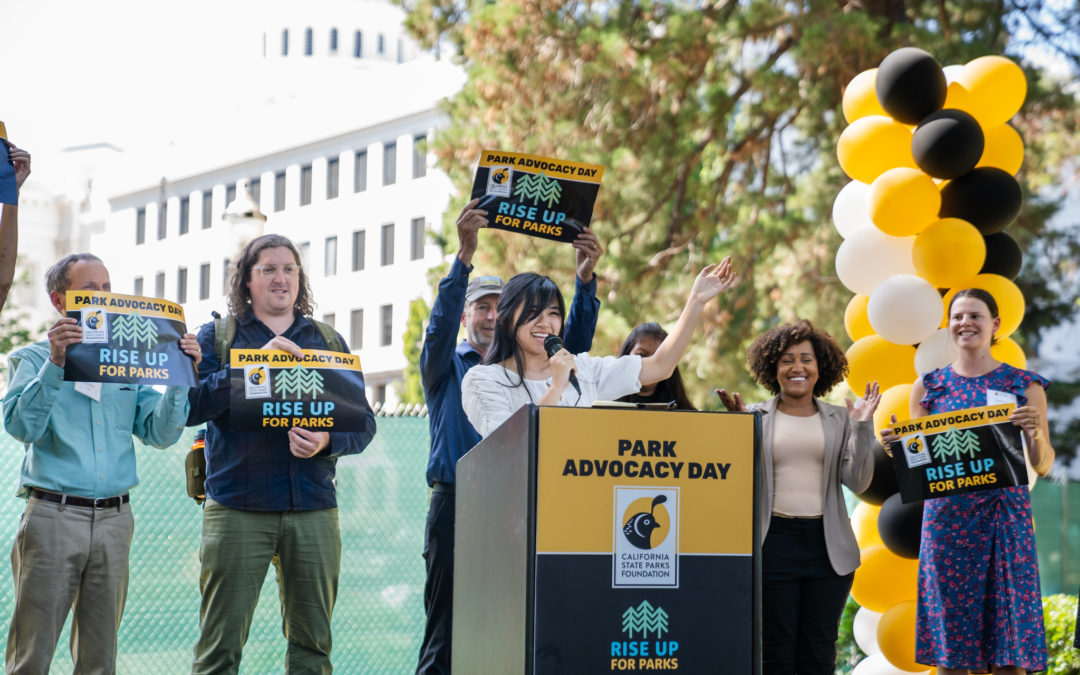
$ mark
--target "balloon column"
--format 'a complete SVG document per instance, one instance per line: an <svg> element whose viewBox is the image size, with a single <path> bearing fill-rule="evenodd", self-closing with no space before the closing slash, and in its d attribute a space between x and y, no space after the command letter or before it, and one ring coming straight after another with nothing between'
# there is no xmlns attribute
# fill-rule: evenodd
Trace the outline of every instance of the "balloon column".
<svg viewBox="0 0 1080 675"><path fill-rule="evenodd" d="M843 240L835 256L838 279L855 294L845 311L845 326L853 344L847 352L850 369L847 381L853 391L861 392L869 380L878 380L884 393L875 418L875 429L884 428L893 413L901 420L909 417L908 398L915 379L954 360L945 317L948 302L958 289L978 287L993 294L1002 318L994 357L1023 369L1027 364L1022 350L1008 336L1021 324L1025 300L1014 282L1023 261L1017 243L1004 231L1020 212L1022 191L1014 176L1021 167L1024 149L1020 136L1008 123L1024 101L1027 83L1020 67L1002 56L982 56L962 66L941 67L926 51L908 47L891 52L878 67L858 74L843 95L843 113L849 125L838 138L837 153L841 168L852 180L837 195L831 216ZM929 672L914 660L915 607L922 504L902 504L889 458L878 450L874 479L852 517L863 558L850 593L860 606L854 622L855 640L868 657L857 665L852 675L880 675Z"/></svg>

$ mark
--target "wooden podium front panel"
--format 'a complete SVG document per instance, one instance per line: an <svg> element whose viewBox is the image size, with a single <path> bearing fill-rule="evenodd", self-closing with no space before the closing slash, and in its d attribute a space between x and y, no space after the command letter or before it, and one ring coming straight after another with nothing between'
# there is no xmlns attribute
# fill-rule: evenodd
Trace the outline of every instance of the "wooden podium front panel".
<svg viewBox="0 0 1080 675"><path fill-rule="evenodd" d="M612 409L544 408L539 411L537 459L533 665L537 673L617 672L756 673L754 578L755 572L755 421L753 415Z"/></svg>

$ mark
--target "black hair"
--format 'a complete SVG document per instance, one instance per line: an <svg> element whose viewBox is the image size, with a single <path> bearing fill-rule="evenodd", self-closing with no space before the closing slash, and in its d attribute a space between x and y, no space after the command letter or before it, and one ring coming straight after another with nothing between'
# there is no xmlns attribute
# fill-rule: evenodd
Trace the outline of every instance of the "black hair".
<svg viewBox="0 0 1080 675"><path fill-rule="evenodd" d="M679 369L677 365L672 376L655 384L655 390L647 396L637 393L622 397L618 401L636 403L665 403L674 401L678 410L697 410L686 393ZM654 322L648 322L639 325L632 330L624 342L620 351L621 356L629 355L637 343L643 338L652 338L661 343L669 334L658 324Z"/></svg>
<svg viewBox="0 0 1080 675"><path fill-rule="evenodd" d="M510 386L522 386L524 377L524 361L516 339L517 329L537 316L553 302L557 303L563 322L559 330L559 338L563 337L565 326L565 303L561 292L556 284L548 277L536 273L529 272L516 275L509 280L504 287L499 299L495 324L494 339L484 358L484 364L500 364L513 357L518 378L517 382L511 382ZM522 310L515 322L515 314L520 306Z"/></svg>

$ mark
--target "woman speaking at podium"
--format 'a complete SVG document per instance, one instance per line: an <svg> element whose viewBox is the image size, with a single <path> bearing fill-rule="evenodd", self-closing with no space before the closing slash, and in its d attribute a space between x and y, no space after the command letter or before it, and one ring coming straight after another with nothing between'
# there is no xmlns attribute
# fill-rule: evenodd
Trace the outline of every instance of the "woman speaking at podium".
<svg viewBox="0 0 1080 675"><path fill-rule="evenodd" d="M560 346L563 328L564 306L562 293L550 278L536 273L520 273L507 282L499 300L494 339L483 363L469 370L462 383L462 405L470 422L481 436L486 437L522 406L528 404L588 407L598 400L611 400L639 391L642 386L668 379L686 350L705 304L733 284L735 277L729 257L720 263L707 266L695 279L685 306L673 330L651 356L593 357L587 354L573 355Z"/></svg>
<svg viewBox="0 0 1080 675"><path fill-rule="evenodd" d="M919 664L936 665L941 675L958 675L991 671L996 675L1018 675L1028 671L1043 671L1048 665L1030 497L1026 484L930 499L924 502L919 564L915 659ZM1049 442L1045 389L1050 383L1040 375L999 362L991 355L991 346L1001 322L994 297L982 289L966 289L955 293L948 310L949 335L958 355L950 366L925 373L913 386L909 404L912 417L1012 402L1017 405L1009 419L1023 430L1031 462L1041 476L1051 469L1055 453ZM881 432L886 446L898 437L891 428Z"/></svg>
<svg viewBox="0 0 1080 675"><path fill-rule="evenodd" d="M762 413L764 488L761 525L762 549L762 644L764 675L833 675L839 622L860 560L859 549L850 523L841 484L857 493L867 489L873 474L873 447L876 442L872 420L880 398L877 382L867 383L864 397L857 402L847 401L847 409L819 400L843 379L848 367L844 353L831 337L805 320L776 327L758 337L747 351L752 376L775 397L749 407ZM747 411L739 394L716 390L728 411Z"/></svg>

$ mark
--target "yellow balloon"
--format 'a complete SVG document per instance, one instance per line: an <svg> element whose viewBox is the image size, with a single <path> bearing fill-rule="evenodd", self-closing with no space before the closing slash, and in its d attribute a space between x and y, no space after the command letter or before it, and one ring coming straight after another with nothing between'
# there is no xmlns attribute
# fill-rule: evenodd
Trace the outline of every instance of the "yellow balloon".
<svg viewBox="0 0 1080 675"><path fill-rule="evenodd" d="M915 237L912 254L912 262L918 274L938 288L949 288L977 275L985 263L986 251L985 240L977 228L960 218L943 218L933 222Z"/></svg>
<svg viewBox="0 0 1080 675"><path fill-rule="evenodd" d="M916 636L916 600L908 600L896 604L886 610L880 620L877 629L877 641L883 655L897 670L921 672L926 667L915 662Z"/></svg>
<svg viewBox="0 0 1080 675"><path fill-rule="evenodd" d="M878 515L880 511L880 505L874 505L860 501L853 511L851 518L851 523L859 549L868 549L875 546L884 546L877 528Z"/></svg>
<svg viewBox="0 0 1080 675"><path fill-rule="evenodd" d="M891 416L895 414L897 421L904 421L911 418L909 404L909 399L914 383L906 383L892 386L883 392L878 406L873 417L873 421L875 433L892 426Z"/></svg>
<svg viewBox="0 0 1080 675"><path fill-rule="evenodd" d="M1024 155L1024 144L1020 135L1011 125L1004 124L984 132L985 145L983 154L976 167L982 167L986 166L999 168L1013 175L1017 173L1021 167Z"/></svg>
<svg viewBox="0 0 1080 675"><path fill-rule="evenodd" d="M914 366L915 347L908 345L899 345L889 342L877 335L871 335L858 340L847 350L846 355L849 366L849 372L845 379L850 389L857 395L862 395L868 382L877 381L881 390L885 390L896 385L913 382L917 376Z"/></svg>
<svg viewBox="0 0 1080 675"><path fill-rule="evenodd" d="M977 58L966 64L956 80L970 93L973 104L970 111L984 130L1004 124L1020 110L1026 96L1027 87L1025 75L1018 65L1005 57L993 55Z"/></svg>
<svg viewBox="0 0 1080 675"><path fill-rule="evenodd" d="M867 311L869 296L861 294L855 294L849 302L845 311L844 320L846 332L853 342L867 336L873 335L874 331L869 322Z"/></svg>
<svg viewBox="0 0 1080 675"><path fill-rule="evenodd" d="M882 545L862 550L860 567L856 570L851 591L851 595L859 605L873 611L883 613L897 603L916 600L917 594L918 560L900 558Z"/></svg>
<svg viewBox="0 0 1080 675"><path fill-rule="evenodd" d="M980 274L954 286L946 293L943 299L944 305L948 308L953 297L957 291L970 288L977 288L987 291L994 299L998 307L1001 324L994 336L1000 340L1012 334L1019 326L1023 318L1025 310L1025 301L1021 291L1013 282L1002 276L994 274ZM948 316L946 316L943 326L948 326Z"/></svg>
<svg viewBox="0 0 1080 675"><path fill-rule="evenodd" d="M994 359L1008 364L1016 368L1022 369L1026 369L1027 363L1026 355L1023 350L1015 341L1008 337L998 340L995 344L991 346L991 354Z"/></svg>
<svg viewBox="0 0 1080 675"><path fill-rule="evenodd" d="M850 123L860 118L872 115L887 116L887 112L882 107L876 96L876 81L877 67L862 72L855 76L848 84L844 91L842 101L842 109L846 121Z"/></svg>
<svg viewBox="0 0 1080 675"><path fill-rule="evenodd" d="M946 98L943 108L952 109L958 109L973 115L972 111L975 107L975 101L969 90L959 82L955 81L948 84Z"/></svg>
<svg viewBox="0 0 1080 675"><path fill-rule="evenodd" d="M918 233L937 218L942 202L941 193L931 177L917 169L899 167L883 172L871 185L868 204L870 218L881 231L892 236L910 236Z"/></svg>
<svg viewBox="0 0 1080 675"><path fill-rule="evenodd" d="M869 184L887 170L897 167L917 168L911 150L911 129L886 116L872 115L855 120L843 131L838 141L837 148L838 159L841 167L847 175L853 179Z"/></svg>

